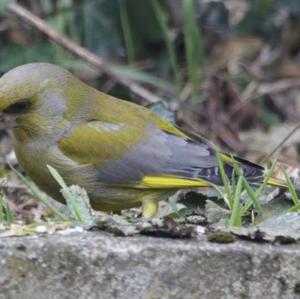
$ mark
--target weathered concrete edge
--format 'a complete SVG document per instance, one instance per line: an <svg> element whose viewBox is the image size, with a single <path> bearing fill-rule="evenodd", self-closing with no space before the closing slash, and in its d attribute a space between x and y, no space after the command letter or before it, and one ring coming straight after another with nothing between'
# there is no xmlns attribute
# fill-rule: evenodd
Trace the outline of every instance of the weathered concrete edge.
<svg viewBox="0 0 300 299"><path fill-rule="evenodd" d="M281 298L300 298L298 291L300 287L300 246L296 245L275 246L270 244L256 244L251 242L241 241L226 245L211 243L204 240L181 240L144 237L116 237L106 233L98 232L86 232L67 235L51 235L43 237L0 238L0 299L19 298L97 298Z"/></svg>

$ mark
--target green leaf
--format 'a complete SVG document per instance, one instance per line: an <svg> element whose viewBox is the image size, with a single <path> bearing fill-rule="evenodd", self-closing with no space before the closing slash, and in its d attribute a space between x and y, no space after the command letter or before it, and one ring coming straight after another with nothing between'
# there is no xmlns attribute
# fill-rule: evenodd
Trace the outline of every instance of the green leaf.
<svg viewBox="0 0 300 299"><path fill-rule="evenodd" d="M87 192L82 188L76 185L71 185L73 186L68 187L68 193L69 191L71 197L65 193L66 189L62 189L62 193L67 202L67 204L70 210L72 215L76 220L85 225L89 226L93 224L94 222L94 217L89 198ZM76 203L74 206L74 202ZM79 217L77 216L80 215Z"/></svg>

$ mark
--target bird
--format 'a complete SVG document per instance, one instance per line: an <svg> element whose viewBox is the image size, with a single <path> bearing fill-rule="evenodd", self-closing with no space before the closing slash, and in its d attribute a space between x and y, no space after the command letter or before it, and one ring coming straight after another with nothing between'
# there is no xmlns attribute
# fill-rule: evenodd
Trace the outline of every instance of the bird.
<svg viewBox="0 0 300 299"><path fill-rule="evenodd" d="M20 166L39 187L57 201L65 202L58 185L48 170L47 165L54 167L60 174L68 185L79 185L87 191L93 209L105 211L120 211L141 205L143 217L148 218L154 217L158 210L160 200L166 199L180 189L199 187L210 187L223 184L216 155L216 146L203 137L185 132L148 109L137 104L110 96L84 83L67 70L57 65L46 63L31 63L12 68L0 78L0 111L10 116L14 121L13 131L15 152ZM243 174L250 183L262 183L266 172L264 167L232 155L221 153L220 156L223 162L226 175L231 178L235 163L238 164ZM285 183L275 178L269 178L267 183L274 186L286 187Z"/></svg>

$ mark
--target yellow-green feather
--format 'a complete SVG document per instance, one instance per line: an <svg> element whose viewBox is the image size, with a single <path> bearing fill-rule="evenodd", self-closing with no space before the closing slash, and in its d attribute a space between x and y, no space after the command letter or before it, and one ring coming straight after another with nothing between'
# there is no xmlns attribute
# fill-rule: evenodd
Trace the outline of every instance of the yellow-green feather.
<svg viewBox="0 0 300 299"><path fill-rule="evenodd" d="M119 131L101 129L101 127L97 127L96 122L78 126L68 137L62 139L58 144L61 151L70 158L81 164L91 164L99 166L104 163L118 159L127 154L131 147L135 145L143 139L143 132L140 128L128 126Z"/></svg>

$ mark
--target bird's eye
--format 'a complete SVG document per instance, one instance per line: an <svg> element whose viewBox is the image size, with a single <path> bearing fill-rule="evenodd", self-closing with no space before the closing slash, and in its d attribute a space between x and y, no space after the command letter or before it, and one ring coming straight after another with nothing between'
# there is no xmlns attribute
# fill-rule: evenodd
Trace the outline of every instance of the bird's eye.
<svg viewBox="0 0 300 299"><path fill-rule="evenodd" d="M3 112L7 114L18 114L26 112L30 107L30 101L27 99L23 99L3 110Z"/></svg>

